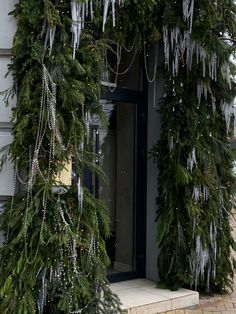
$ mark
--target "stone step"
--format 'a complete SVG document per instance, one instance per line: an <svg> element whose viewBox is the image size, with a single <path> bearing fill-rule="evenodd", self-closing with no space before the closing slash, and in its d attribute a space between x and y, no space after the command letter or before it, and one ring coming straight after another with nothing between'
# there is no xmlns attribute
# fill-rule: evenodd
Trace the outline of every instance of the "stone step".
<svg viewBox="0 0 236 314"><path fill-rule="evenodd" d="M132 280L126 281L111 284L112 291L118 295L122 303L122 308L127 311L128 314L153 314L166 312L188 307L196 307L199 303L199 296L198 292L193 291L185 289L180 289L177 291L172 291L165 289L160 289L156 287L156 283L145 279L136 279Z"/></svg>

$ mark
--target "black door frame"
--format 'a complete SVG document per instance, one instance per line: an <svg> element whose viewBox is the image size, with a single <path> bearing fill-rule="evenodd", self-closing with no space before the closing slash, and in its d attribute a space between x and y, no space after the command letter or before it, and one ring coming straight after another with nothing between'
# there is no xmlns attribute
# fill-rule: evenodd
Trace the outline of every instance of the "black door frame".
<svg viewBox="0 0 236 314"><path fill-rule="evenodd" d="M119 102L131 103L135 105L135 121L134 125L135 129L134 162L134 219L133 260L134 272L128 272L108 275L108 280L111 282L115 282L138 278L145 278L146 272L146 197L147 175L147 99L145 93L141 91L129 90L129 89L117 87L112 93L109 89L106 89L102 95L101 99L107 99Z"/></svg>

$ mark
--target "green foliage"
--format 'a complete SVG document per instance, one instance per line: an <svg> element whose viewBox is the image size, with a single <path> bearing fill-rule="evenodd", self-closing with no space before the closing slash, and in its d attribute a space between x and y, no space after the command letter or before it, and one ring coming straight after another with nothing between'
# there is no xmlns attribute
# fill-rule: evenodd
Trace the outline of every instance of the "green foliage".
<svg viewBox="0 0 236 314"><path fill-rule="evenodd" d="M204 75L201 64L197 63L196 55L193 56L192 71L188 70L185 61L185 56L179 56L180 69L177 76L171 74L172 68L164 70L165 82L165 94L160 104L160 108L162 127L161 140L153 147L152 154L158 165L159 172L158 179L157 215L158 219L158 241L161 252L159 258L159 272L161 280L170 287L175 289L179 286L187 286L208 291L222 291L227 288L231 287L235 268L234 261L231 255L231 249L235 249L235 243L232 237L230 223L232 209L234 205L233 198L235 190L235 177L232 172L232 162L234 158L232 152L221 105L223 101L231 103L235 96L236 87L232 80L232 90L220 73L220 67L225 61L229 62L230 56L235 49L235 43L225 40L226 34L235 39L235 5L233 1L221 1L218 5L202 0L195 2L191 39L196 41L209 53L216 53L218 60L218 70L217 81L213 81L208 74ZM163 1L158 16L164 11L163 23L169 27L179 27L181 33L188 28L182 17L182 1ZM193 195L195 187L201 192L204 185L209 190L209 198L196 200ZM197 94L197 86L199 81L203 81L207 89L207 101L203 95L199 104ZM187 165L187 161L194 148L196 152L196 164L191 172ZM216 110L212 106L212 99L215 100ZM172 137L173 148L169 145Z"/></svg>
<svg viewBox="0 0 236 314"><path fill-rule="evenodd" d="M84 187L83 192L83 208L78 203L78 194L75 182L65 194L52 193L55 189L55 177L72 156L75 173L83 180L83 168L85 164L94 173L101 175L106 179L100 168L94 164L94 155L89 150L90 144L85 141L88 137L85 116L86 111L100 115L105 120L99 104L100 86L100 75L103 64L103 53L106 42L97 35L95 30L89 29L82 33L80 47L76 53L76 58L72 59L71 34L71 22L68 14L64 14L65 8L70 14L70 1L66 1L62 4L55 1L21 0L12 13L17 20L18 26L14 39L12 64L8 67L14 79L14 87L4 93L5 100L9 103L13 94L17 95L17 105L13 111L13 142L4 152L3 163L8 153L17 166L18 172L27 182L32 165L32 157L37 137L41 106L43 65L47 68L57 89L56 110L56 117L61 138L66 149L57 140L53 148L54 158L50 158L51 154L51 130L48 126L43 130L44 136L38 153L39 159L39 170L34 179L33 190L18 193L13 200L7 203L3 214L0 219L1 230L5 230L6 242L1 249L0 313L42 313L40 307L44 306L43 313L117 313L122 312L118 298L111 292L106 277L106 272L109 262L105 247L105 240L109 235L109 216L102 202L97 199ZM51 55L45 45L46 30L42 25L56 26L55 39ZM42 113L42 120L46 126L50 116L47 111Z"/></svg>
<svg viewBox="0 0 236 314"><path fill-rule="evenodd" d="M109 261L105 251L104 240L109 234L108 216L102 203L85 190L85 198L83 212L78 215L78 208L77 191L71 190L59 197L48 190L48 203L45 222L43 224L43 207L41 193L34 192L32 205L26 209L26 194L20 194L16 196L15 203L13 209L10 202L6 205L5 210L1 218L1 229L8 230L8 244L1 249L2 276L0 282L0 294L1 300L0 309L1 313L24 313L23 308L28 313L37 313L36 301L42 288L42 273L46 271L48 300L45 313L67 313L87 307L85 313L100 313L92 308L101 307L105 313L118 313L117 307L119 303L115 296L111 294L104 276ZM78 275L74 274L74 266L68 249L72 244L76 240L76 248L78 256L77 261L80 271ZM96 248L91 248L91 240L93 236L96 244ZM64 275L56 271L61 269L64 264ZM105 300L101 295L106 292ZM100 297L98 305L98 294Z"/></svg>
<svg viewBox="0 0 236 314"><path fill-rule="evenodd" d="M144 40L151 44L163 44L163 26L179 28L182 34L189 27L183 19L182 1L154 0L139 1L135 0L126 0L123 6L117 7L116 28L112 28L112 20L108 18L106 32L102 34L99 1L94 4L95 18L83 31L75 59L72 58L70 0L56 1L21 0L12 13L18 22L12 51L13 59L9 69L14 79L14 86L2 95L8 105L13 95L17 95L17 105L13 111L13 141L5 153L3 163L8 153L24 177L29 173L38 130L42 89L42 70L44 64L56 85L57 93L56 111L58 127L66 149L57 141L54 148L54 158L50 163L50 172L48 172L51 140L51 130L46 127L39 153L39 172L35 179L33 190L17 194L13 203L7 203L0 221L1 228L7 234L7 241L1 249L0 313L37 313L43 294L47 293L46 313L72 313L80 310L84 313L121 313L119 301L109 288L106 278L106 267L109 263L105 248L105 240L109 233L109 219L104 205L85 189L83 207L79 208L77 193L74 186L63 195L54 194L55 177L72 155L76 173L83 180L82 170L85 165L93 172L106 178L94 162L94 157L85 141L87 130L84 113L88 110L99 115L104 122L104 114L99 106L100 88L100 76L103 65L104 50L114 51L110 44L117 40L120 45L141 50ZM175 78L167 68L163 69L165 84L165 95L160 104L162 127L161 140L153 147L152 156L157 162L159 171L157 204L158 238L161 253L158 260L160 277L164 285L176 289L181 285L214 291L221 291L230 286L232 282L235 261L231 257L231 249L236 247L231 235L230 222L235 180L231 170L233 157L221 107L222 100L230 103L235 96L235 82L231 90L219 70L216 82L206 75L194 56L191 72L187 67L184 53L179 55L180 70ZM226 0L215 3L204 0L195 1L191 38L204 48L207 55L215 53L218 59L218 66L229 61L230 55L235 53L235 18L236 8L233 0ZM47 26L56 28L54 44L50 55L45 39ZM210 195L201 201L193 198L194 187L201 189L206 186ZM203 81L207 89L207 99L202 97L200 103L197 94L197 83ZM187 159L195 148L197 164L191 170L187 165ZM42 119L45 123L50 116L44 112ZM75 272L73 260L79 268L79 273ZM235 67L231 64L231 74L235 73ZM212 110L212 100L217 108ZM232 41L224 39L228 35ZM207 255L207 263L202 259ZM173 137L173 148L170 144Z"/></svg>

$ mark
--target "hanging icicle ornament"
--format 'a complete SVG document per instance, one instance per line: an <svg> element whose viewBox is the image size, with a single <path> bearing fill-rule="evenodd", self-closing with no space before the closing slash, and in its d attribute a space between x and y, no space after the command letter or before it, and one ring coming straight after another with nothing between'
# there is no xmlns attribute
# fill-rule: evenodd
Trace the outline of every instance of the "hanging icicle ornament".
<svg viewBox="0 0 236 314"><path fill-rule="evenodd" d="M192 39L191 40L192 22L194 6L194 0L183 0L184 19L189 21L189 29L187 30L181 31L179 27L168 28L165 24L162 29L164 48L165 64L168 70L171 68L173 77L177 76L179 72L179 64L181 59L183 64L187 67L188 71L192 70L193 59L195 55L196 57L197 64L202 64L202 73L205 78L207 74L206 68L208 64L209 71L208 69L209 76L212 80L217 81L217 71L219 60L216 53L212 51L209 54L206 50L200 43ZM230 80L229 69L228 65L224 63L221 68L221 72L226 71L222 75L225 80L230 84Z"/></svg>
<svg viewBox="0 0 236 314"><path fill-rule="evenodd" d="M89 15L89 10L90 12L90 19L93 20L94 14L94 5L93 0L88 0L84 1L80 0L72 0L71 3L71 9L72 23L71 28L72 36L73 58L75 58L76 49L78 48L80 43L81 33L84 30L85 26L85 20ZM107 21L109 9L110 5L111 6L112 16L112 23L114 28L116 24L116 19L115 8L117 4L117 0L104 0L103 3L103 16L102 31L105 32L105 28ZM117 5L121 6L124 4L124 0L119 0Z"/></svg>
<svg viewBox="0 0 236 314"><path fill-rule="evenodd" d="M41 280L42 281L41 288L39 291L39 297L37 301L38 310L39 314L43 314L44 313L44 309L46 305L47 297L47 282L46 277L47 269L45 268L44 270L40 270Z"/></svg>
<svg viewBox="0 0 236 314"><path fill-rule="evenodd" d="M78 210L81 214L83 210L83 201L84 195L82 183L80 177L78 177L77 187L78 197Z"/></svg>
<svg viewBox="0 0 236 314"><path fill-rule="evenodd" d="M200 202L202 204L207 202L209 198L209 190L207 186L203 185L204 186L194 186L193 188L193 192L192 197L195 202Z"/></svg>
<svg viewBox="0 0 236 314"><path fill-rule="evenodd" d="M169 151L172 152L174 148L174 141L173 136L170 136L169 139Z"/></svg>
<svg viewBox="0 0 236 314"><path fill-rule="evenodd" d="M221 110L224 115L226 124L227 131L229 134L231 123L231 118L233 118L234 126L234 136L236 136L236 104L234 100L234 102L230 104L225 101L222 101L221 104Z"/></svg>
<svg viewBox="0 0 236 314"><path fill-rule="evenodd" d="M190 170L191 173L195 165L197 165L196 156L196 151L194 147L191 153L190 153L188 158L187 159L187 169Z"/></svg>
<svg viewBox="0 0 236 314"><path fill-rule="evenodd" d="M222 78L228 83L230 90L232 86L231 85L231 81L230 68L229 63L225 62L221 65L221 69L220 67Z"/></svg>
<svg viewBox="0 0 236 314"><path fill-rule="evenodd" d="M188 21L188 26L191 34L192 30L193 17L194 9L194 0L183 0L183 15L184 21Z"/></svg>
<svg viewBox="0 0 236 314"><path fill-rule="evenodd" d="M197 84L197 96L198 104L198 108L200 107L202 95L203 95L206 101L207 101L207 91L208 93L207 87L203 81L199 81Z"/></svg>
<svg viewBox="0 0 236 314"><path fill-rule="evenodd" d="M76 50L79 46L80 42L80 38L82 29L82 27L84 24L82 12L82 8L85 4L80 1L71 1L71 7L72 23L71 27L72 37L73 57L74 59Z"/></svg>
<svg viewBox="0 0 236 314"><path fill-rule="evenodd" d="M169 31L167 25L164 25L162 31L163 34L164 48L165 64L169 71L170 63L170 50L169 35Z"/></svg>

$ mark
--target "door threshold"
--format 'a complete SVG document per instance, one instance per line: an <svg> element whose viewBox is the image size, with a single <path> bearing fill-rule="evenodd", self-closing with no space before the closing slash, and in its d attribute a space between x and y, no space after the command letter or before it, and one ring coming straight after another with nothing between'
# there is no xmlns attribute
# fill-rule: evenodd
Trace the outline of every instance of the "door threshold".
<svg viewBox="0 0 236 314"><path fill-rule="evenodd" d="M180 289L176 291L172 291L165 289L156 288L156 283L145 279L134 279L130 280L111 284L111 288L114 293L117 294L121 301L122 305L122 309L126 310L128 314L153 314L166 312L171 311L182 308L191 307L196 307L199 303L199 293L197 292L186 289Z"/></svg>

